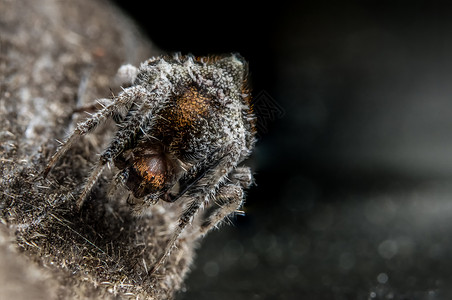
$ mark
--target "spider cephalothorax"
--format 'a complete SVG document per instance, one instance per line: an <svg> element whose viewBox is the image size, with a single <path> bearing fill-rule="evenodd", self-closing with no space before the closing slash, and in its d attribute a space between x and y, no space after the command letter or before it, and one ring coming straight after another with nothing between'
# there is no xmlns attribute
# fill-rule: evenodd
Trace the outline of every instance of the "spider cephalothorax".
<svg viewBox="0 0 452 300"><path fill-rule="evenodd" d="M121 154L121 159L115 159L115 165L122 171L118 173L117 177L132 193L135 198L140 198L154 196L156 201L167 191L174 186L181 171L178 161L173 155L166 151L162 144L154 141L145 141L133 149L129 155L128 159L124 160ZM162 200L167 200L167 197L162 197Z"/></svg>
<svg viewBox="0 0 452 300"><path fill-rule="evenodd" d="M181 198L190 203L180 217L179 224L165 252L154 267L154 271L160 266L182 231L203 203L207 203L212 198L221 198L224 204L202 225L201 232L205 233L241 206L243 199L243 189L251 185L251 173L248 167L238 167L239 163L249 156L255 143L254 116L250 106L247 85L247 63L239 56L234 54L229 56L198 58L178 55L152 58L141 64L140 69L127 65L120 68L119 73L132 84L112 99L102 99L108 104L84 122L78 124L73 133L51 159L43 174L46 175L57 161L78 138L92 131L98 125L111 117L118 123L119 129L109 145L100 155L100 159L91 174L76 203L80 207L106 165L113 162L119 170L115 182L120 182L136 199L142 199L141 203L154 203L160 199L171 202Z"/></svg>

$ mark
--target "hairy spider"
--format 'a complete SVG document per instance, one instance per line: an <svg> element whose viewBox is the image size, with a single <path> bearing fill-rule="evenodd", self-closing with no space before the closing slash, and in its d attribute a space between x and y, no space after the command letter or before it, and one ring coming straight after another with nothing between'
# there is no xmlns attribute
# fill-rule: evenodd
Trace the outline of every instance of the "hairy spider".
<svg viewBox="0 0 452 300"><path fill-rule="evenodd" d="M255 143L255 117L250 106L250 96L247 84L247 64L241 56L234 54L221 57L200 57L175 55L155 57L143 62L139 68L127 65L121 67L117 73L129 82L130 86L111 99L99 99L106 105L85 121L78 124L73 132L52 157L43 173L45 177L63 154L82 136L90 132L111 117L117 122L119 129L109 145L101 154L75 205L80 208L106 165L112 163L119 169L114 182L125 187L136 201L145 206L161 200L173 202L180 198L188 203L179 219L178 224L164 252L153 267L153 273L162 265L181 233L203 204L215 199L221 199L221 206L212 213L200 227L200 234L204 234L242 206L244 196L243 189L249 187L252 181L250 168L237 165L250 155Z"/></svg>

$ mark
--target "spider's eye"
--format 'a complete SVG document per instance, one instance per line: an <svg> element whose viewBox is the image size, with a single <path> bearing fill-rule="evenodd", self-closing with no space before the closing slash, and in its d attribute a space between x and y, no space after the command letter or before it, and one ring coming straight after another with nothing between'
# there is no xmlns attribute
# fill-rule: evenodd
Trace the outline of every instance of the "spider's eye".
<svg viewBox="0 0 452 300"><path fill-rule="evenodd" d="M174 181L174 167L170 159L169 159L163 154L152 152L151 153L144 151L136 154L132 164L129 168L129 173L126 185L128 189L132 191L135 197L140 198L152 193L157 193Z"/></svg>

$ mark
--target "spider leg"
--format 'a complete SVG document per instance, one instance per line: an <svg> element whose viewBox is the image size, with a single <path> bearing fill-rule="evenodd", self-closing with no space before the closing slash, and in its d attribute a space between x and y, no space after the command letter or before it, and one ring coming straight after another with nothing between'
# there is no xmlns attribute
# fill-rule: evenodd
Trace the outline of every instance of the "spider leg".
<svg viewBox="0 0 452 300"><path fill-rule="evenodd" d="M118 130L115 136L110 144L102 153L99 160L96 164L87 181L75 205L80 209L84 202L88 194L96 182L98 178L107 164L113 162L115 158L125 151L134 147L136 141L142 134L142 128L150 123L155 112L155 108L157 107L156 102L152 101L143 101L138 110L127 116L124 121L125 125Z"/></svg>
<svg viewBox="0 0 452 300"><path fill-rule="evenodd" d="M241 187L245 188L249 188L253 182L253 177L250 168L245 166L246 167L238 167L230 174L230 178L229 178L232 183L238 183Z"/></svg>
<svg viewBox="0 0 452 300"><path fill-rule="evenodd" d="M218 161L213 164L217 167L210 168L203 173L204 177L198 179L186 192L184 196L192 199L179 218L179 223L176 227L163 253L153 267L150 273L152 275L159 269L169 255L176 243L181 233L190 222L204 202L208 201L210 191L215 190L225 177L233 168L236 163L239 156L239 151L237 151L237 145L223 147L215 152L213 161Z"/></svg>
<svg viewBox="0 0 452 300"><path fill-rule="evenodd" d="M190 188L206 175L208 171L218 166L221 160L215 159L215 153L219 150L217 149L210 154L203 160L199 162L190 168L178 182L179 184L179 188L178 193L174 195L169 193L165 194L165 201L170 202L174 202L184 195Z"/></svg>
<svg viewBox="0 0 452 300"><path fill-rule="evenodd" d="M216 204L219 206L200 226L200 232L203 236L212 229L218 226L220 223L222 221L230 215L237 211L243 204L243 197L244 195L243 188L236 184L227 184L221 187L220 187L215 197Z"/></svg>
<svg viewBox="0 0 452 300"><path fill-rule="evenodd" d="M95 103L90 104L75 108L73 111L73 113L81 113L86 112L90 113L98 111L98 110L106 107L114 103L115 99L107 98L103 98L95 100Z"/></svg>
<svg viewBox="0 0 452 300"><path fill-rule="evenodd" d="M216 200L220 202L218 207L201 226L200 229L201 234L204 235L212 229L216 227L225 219L230 215L239 210L243 203L244 195L243 188L248 188L252 181L251 170L247 167L241 167L234 170L231 175L231 183L228 183L220 187L215 196Z"/></svg>
<svg viewBox="0 0 452 300"><path fill-rule="evenodd" d="M89 118L83 122L79 123L73 132L56 152L51 158L49 162L44 170L42 174L44 178L46 177L52 168L56 163L73 145L80 137L89 133L93 131L98 125L102 124L111 116L121 110L125 109L136 97L136 95L143 89L139 86L134 86L126 89L122 92L116 97L115 101L105 107L94 114Z"/></svg>

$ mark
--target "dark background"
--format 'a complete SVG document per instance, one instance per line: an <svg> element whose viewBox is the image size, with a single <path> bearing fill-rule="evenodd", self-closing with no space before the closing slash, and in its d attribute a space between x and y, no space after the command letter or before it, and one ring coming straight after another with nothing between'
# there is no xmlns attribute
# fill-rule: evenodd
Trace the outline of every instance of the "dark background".
<svg viewBox="0 0 452 300"><path fill-rule="evenodd" d="M249 163L254 167L257 185L248 191L245 216L238 216L233 221L234 225L212 233L203 242L193 270L186 282L186 292L178 295L180 299L452 299L452 11L445 5L429 1L372 1L350 2L302 1L298 3L264 2L248 5L243 2L179 5L169 1L144 6L139 0L116 0L118 4L138 23L157 46L166 51L199 55L238 52L249 61L253 88L261 129L255 154Z"/></svg>

